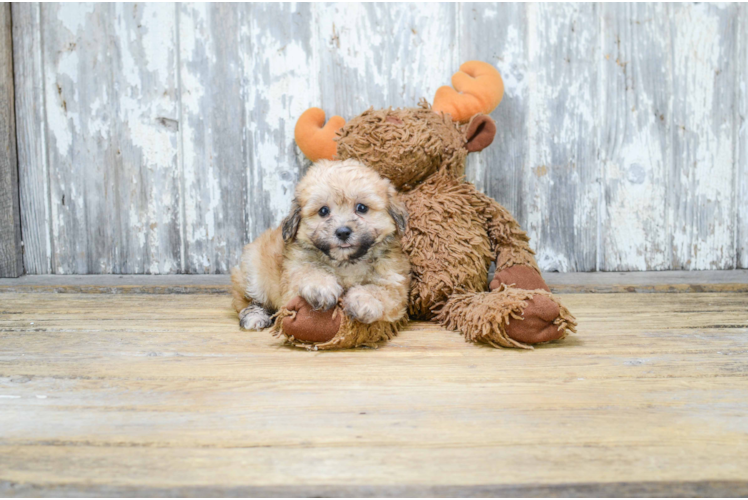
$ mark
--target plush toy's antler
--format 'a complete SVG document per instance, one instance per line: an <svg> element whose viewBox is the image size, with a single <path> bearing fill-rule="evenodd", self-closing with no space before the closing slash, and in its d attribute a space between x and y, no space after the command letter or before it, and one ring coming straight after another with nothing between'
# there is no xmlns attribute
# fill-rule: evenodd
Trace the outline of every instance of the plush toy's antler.
<svg viewBox="0 0 748 500"><path fill-rule="evenodd" d="M345 124L345 120L339 116L332 116L325 126L325 114L323 110L319 108L310 108L303 113L299 118L295 127L295 139L297 144L303 153L313 162L322 159L333 159L337 150L337 146L334 140L336 132Z"/></svg>
<svg viewBox="0 0 748 500"><path fill-rule="evenodd" d="M443 112L450 115L454 121L463 122L469 121L471 117L479 113L489 113L495 109L502 99L504 91L503 81L498 71L490 64L479 61L470 61L463 64L458 72L452 76L452 85L454 89L448 86L440 87L436 92L432 109L438 112Z"/></svg>

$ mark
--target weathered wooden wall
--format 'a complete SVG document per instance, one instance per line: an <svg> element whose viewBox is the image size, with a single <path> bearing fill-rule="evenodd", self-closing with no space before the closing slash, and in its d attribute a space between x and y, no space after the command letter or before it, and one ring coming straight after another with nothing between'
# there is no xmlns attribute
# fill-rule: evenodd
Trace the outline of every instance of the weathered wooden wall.
<svg viewBox="0 0 748 500"><path fill-rule="evenodd" d="M11 15L10 4L0 2L0 277L17 277L23 274L22 250L17 165L14 105L14 90Z"/></svg>
<svg viewBox="0 0 748 500"><path fill-rule="evenodd" d="M562 271L748 268L748 6L737 4L574 4L17 4L12 7L21 196L26 270L30 273L225 273L236 263L243 244L282 219L304 164L292 138L295 119L311 105L349 118L371 106L414 106L421 96L430 99L465 59L481 59L496 65L505 78L506 98L493 114L500 128L494 146L469 160L468 178L513 211L532 237L542 268Z"/></svg>

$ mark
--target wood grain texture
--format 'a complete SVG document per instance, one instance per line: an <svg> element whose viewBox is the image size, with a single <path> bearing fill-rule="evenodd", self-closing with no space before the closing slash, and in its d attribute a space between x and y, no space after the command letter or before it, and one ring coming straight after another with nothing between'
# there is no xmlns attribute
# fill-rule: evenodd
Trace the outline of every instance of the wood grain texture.
<svg viewBox="0 0 748 500"><path fill-rule="evenodd" d="M562 4L314 4L14 5L14 48L22 219L27 273L226 273L238 260L242 245L281 221L288 208L296 181L308 165L293 142L293 129L300 112L314 105L349 119L371 106L414 106L422 96L429 100L466 59L485 59L504 74L506 98L493 114L499 129L494 145L468 160L467 178L510 209L532 237L542 269L564 271L748 268L748 174L746 145L747 8L738 4L616 5Z"/></svg>
<svg viewBox="0 0 748 500"><path fill-rule="evenodd" d="M239 54L241 50L239 27L241 10L237 4L209 6L205 4L181 4L176 7L179 20L179 58L181 111L180 130L182 145L182 179L184 195L183 215L184 225L181 243L185 260L182 272L210 273L228 265L229 261L236 261L243 241L248 240L244 213L247 197L248 146L245 131L247 125L244 114L245 98L242 92L244 79Z"/></svg>
<svg viewBox="0 0 748 500"><path fill-rule="evenodd" d="M105 273L152 273L159 274L177 272L180 268L180 174L178 166L178 140L179 126L178 103L178 58L175 45L176 31L176 14L173 4L114 4L112 16L115 20L113 36L118 42L111 49L114 56L112 71L116 99L112 115L119 118L119 123L113 123L119 137L114 163L118 171L115 183L112 188L119 211L120 247L114 250L124 253Z"/></svg>
<svg viewBox="0 0 748 500"><path fill-rule="evenodd" d="M315 104L332 113L351 118L371 107L414 107L422 97L431 102L438 87L449 84L449 78L459 67L457 52L457 11L454 4L375 3L359 4L333 4L317 3L315 7L315 23L317 27L315 50L321 69L320 77L321 103Z"/></svg>
<svg viewBox="0 0 748 500"><path fill-rule="evenodd" d="M698 292L737 293L748 292L748 270L730 270L726 271L668 271L573 273L546 273L545 278L553 293L689 293ZM96 293L119 294L228 294L230 290L230 277L226 275L26 275L20 278L0 278L0 293Z"/></svg>
<svg viewBox="0 0 748 500"><path fill-rule="evenodd" d="M732 207L736 207L735 142L736 70L736 42L738 15L738 4L715 5L709 4L674 4L669 6L673 56L673 150L674 160L670 177L669 204L673 262L672 267L676 269L723 269L735 266L735 219Z"/></svg>
<svg viewBox="0 0 748 500"><path fill-rule="evenodd" d="M464 3L459 5L459 45L460 61L476 59L494 64L503 76L505 92L502 102L491 115L497 124L497 133L492 145L481 153L469 155L466 173L467 178L481 190L490 194L518 218L524 226L527 214L523 196L523 173L525 169L528 137L528 60L527 5L514 3L487 4L483 3Z"/></svg>
<svg viewBox="0 0 748 500"><path fill-rule="evenodd" d="M295 120L310 105L308 99L319 100L312 81L315 75L310 46L312 25L311 6L282 4L232 5L183 4L178 8L180 23L180 41L185 200L185 273L226 273L238 262L242 246L271 226L277 225L287 214L300 170L293 135Z"/></svg>
<svg viewBox="0 0 748 500"><path fill-rule="evenodd" d="M252 50L246 54L247 101L252 104L245 119L249 125L251 167L247 181L249 194L246 209L248 236L254 239L267 229L278 225L289 213L296 183L301 174L301 163L298 158L293 134L297 118L309 107L309 99L316 102L319 97L318 80L319 73L312 48L314 36L313 4L257 4L248 6L247 16L249 28L244 45Z"/></svg>
<svg viewBox="0 0 748 500"><path fill-rule="evenodd" d="M738 69L735 90L737 94L737 103L735 123L737 138L737 185L738 193L736 213L736 246L737 256L736 268L748 268L748 5L742 4L739 11L738 44L738 52L737 63Z"/></svg>
<svg viewBox="0 0 748 500"><path fill-rule="evenodd" d="M599 110L597 84L600 56L598 4L565 3L561 4L534 4L528 7L528 39L530 58L530 76L527 90L529 113L528 152L523 185L524 227L534 242L538 264L545 270L564 272L594 270L597 265L598 204L599 200L596 124Z"/></svg>
<svg viewBox="0 0 748 500"><path fill-rule="evenodd" d="M748 481L649 481L638 482L581 483L544 485L471 485L449 486L436 485L402 486L363 485L285 486L251 486L229 487L216 486L198 487L168 487L158 488L137 486L79 485L58 485L54 486L0 482L0 493L5 497L82 497L86 496L109 497L286 497L312 498L353 497L432 498L437 497L452 498L459 497L498 498L583 497L647 497L708 498L715 497L742 498L748 495Z"/></svg>
<svg viewBox="0 0 748 500"><path fill-rule="evenodd" d="M544 345L531 352L488 348L465 343L458 334L415 322L390 343L377 349L316 353L287 347L265 332L241 332L225 296L146 295L6 294L0 311L0 490L6 496L60 492L178 492L189 495L214 491L381 494L444 492L557 491L660 492L668 497L679 491L745 492L748 463L748 432L744 416L748 408L748 294L628 294L568 295L564 301L579 317L579 332L562 343Z"/></svg>
<svg viewBox="0 0 748 500"><path fill-rule="evenodd" d="M10 3L2 3L0 7L0 277L16 277L23 274L19 190L16 145L13 61L11 11Z"/></svg>
<svg viewBox="0 0 748 500"><path fill-rule="evenodd" d="M670 55L669 18L665 4L611 4L602 5L602 25L603 61L601 79L601 108L604 112L600 133L600 159L604 188L600 215L601 271L624 271L642 269L660 270L670 268L672 260L669 250L667 203L668 181L673 159L671 134L672 110L669 90L673 86Z"/></svg>
<svg viewBox="0 0 748 500"><path fill-rule="evenodd" d="M105 5L51 4L42 6L41 21L49 169L50 174L51 224L53 242L52 270L57 273L167 273L179 270L179 254L172 244L178 238L178 192L175 52L175 9L167 5L116 4Z"/></svg>
<svg viewBox="0 0 748 500"><path fill-rule="evenodd" d="M50 180L47 158L46 121L44 94L44 72L42 58L40 17L42 6L38 3L12 3L13 38L16 108L16 124L22 232L24 247L24 267L28 274L47 274L53 272L51 263L54 241L51 236Z"/></svg>

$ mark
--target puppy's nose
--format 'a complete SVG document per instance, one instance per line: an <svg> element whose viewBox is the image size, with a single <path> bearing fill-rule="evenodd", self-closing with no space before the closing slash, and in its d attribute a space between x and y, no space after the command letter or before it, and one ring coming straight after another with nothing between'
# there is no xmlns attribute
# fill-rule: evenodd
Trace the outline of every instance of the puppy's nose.
<svg viewBox="0 0 748 500"><path fill-rule="evenodd" d="M350 227L345 226L337 229L335 232L336 237L340 240L344 242L348 240L353 231Z"/></svg>

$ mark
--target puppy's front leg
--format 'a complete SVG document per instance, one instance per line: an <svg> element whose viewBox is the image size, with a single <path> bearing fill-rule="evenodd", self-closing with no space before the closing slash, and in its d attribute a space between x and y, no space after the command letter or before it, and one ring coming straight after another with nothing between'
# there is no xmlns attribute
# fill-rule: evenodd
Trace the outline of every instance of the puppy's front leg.
<svg viewBox="0 0 748 500"><path fill-rule="evenodd" d="M250 304L239 312L240 326L246 330L261 330L268 327L272 324L272 318L265 308L256 304Z"/></svg>
<svg viewBox="0 0 748 500"><path fill-rule="evenodd" d="M407 279L395 276L392 280L400 283L389 283L385 285L364 285L351 287L343 298L343 310L351 317L362 323L372 323L378 321L387 321L391 322L399 320L406 314L407 296L407 287L402 285Z"/></svg>
<svg viewBox="0 0 748 500"><path fill-rule="evenodd" d="M343 299L343 308L348 316L362 323L372 323L382 319L384 311L384 306L380 298L379 287L372 285L363 285L350 288Z"/></svg>
<svg viewBox="0 0 748 500"><path fill-rule="evenodd" d="M310 266L300 266L291 273L291 284L290 288L292 296L299 295L311 305L316 310L321 310L325 311L334 307L337 303L343 291L343 289L334 276L320 269Z"/></svg>

